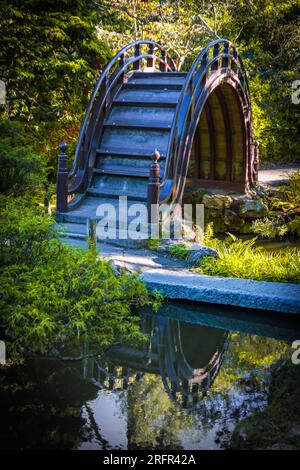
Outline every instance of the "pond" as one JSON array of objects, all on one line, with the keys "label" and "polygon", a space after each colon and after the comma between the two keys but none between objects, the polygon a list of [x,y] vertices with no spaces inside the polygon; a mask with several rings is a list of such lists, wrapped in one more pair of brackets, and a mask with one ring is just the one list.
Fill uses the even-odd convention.
[{"label": "pond", "polygon": [[91,449],[100,450],[123,449],[226,449],[229,445],[230,436],[237,423],[243,418],[266,407],[271,373],[281,359],[287,355],[288,348],[295,339],[300,339],[300,326],[298,318],[243,310],[176,302],[164,305],[156,316],[148,311],[141,312],[141,328],[148,336],[147,341],[138,348],[115,344],[104,356],[89,359],[84,362],[65,362],[42,359],[28,360],[25,365],[2,369],[0,375],[1,449]]}]

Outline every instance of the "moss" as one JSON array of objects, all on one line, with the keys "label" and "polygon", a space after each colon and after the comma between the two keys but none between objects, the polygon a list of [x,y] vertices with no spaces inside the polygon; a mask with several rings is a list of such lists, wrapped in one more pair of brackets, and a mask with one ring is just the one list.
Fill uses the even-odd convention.
[{"label": "moss", "polygon": [[256,413],[240,422],[234,431],[231,438],[231,447],[234,449],[269,449],[273,446],[284,448],[293,447],[300,449],[300,433],[295,431],[296,426],[298,431],[300,423],[300,366],[293,365],[292,363],[287,363],[274,373],[271,382],[269,398],[269,403],[266,409]]}]

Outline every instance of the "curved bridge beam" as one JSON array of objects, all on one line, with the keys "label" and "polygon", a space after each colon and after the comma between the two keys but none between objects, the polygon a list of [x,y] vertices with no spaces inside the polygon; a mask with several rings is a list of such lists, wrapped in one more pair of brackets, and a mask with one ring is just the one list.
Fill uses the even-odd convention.
[{"label": "curved bridge beam", "polygon": [[[207,45],[196,59],[189,72],[177,72],[174,61],[162,46],[151,41],[140,41],[129,44],[118,52],[104,70],[95,87],[82,124],[78,140],[72,169],[67,178],[65,172],[61,171],[58,198],[64,197],[64,201],[57,206],[64,209],[59,212],[70,212],[70,216],[64,214],[62,220],[68,222],[85,223],[87,218],[95,218],[97,208],[101,203],[113,205],[119,196],[126,196],[131,203],[147,204],[147,189],[151,157],[155,149],[159,150],[160,158],[157,173],[157,199],[160,204],[181,204],[187,183],[202,187],[221,188],[245,192],[257,182],[258,147],[253,140],[251,104],[247,78],[243,63],[234,45],[225,39],[219,39]],[[67,195],[78,195],[67,204]]]},{"label": "curved bridge beam", "polygon": [[[207,183],[211,180],[211,187],[216,185],[215,175],[216,145],[215,128],[218,124],[213,118],[210,109],[210,97],[215,92],[219,100],[226,126],[225,134],[227,158],[228,164],[223,185],[242,191],[246,190],[253,185],[253,139],[251,105],[247,78],[242,60],[238,54],[234,45],[225,39],[219,39],[209,44],[198,56],[189,72],[177,106],[167,153],[167,162],[161,189],[161,202],[181,202],[185,186],[190,156],[200,118],[204,111],[207,118],[209,131],[211,168]],[[240,115],[240,122],[243,139],[240,151],[242,155],[243,167],[243,172],[239,181],[235,185],[231,169],[232,161],[232,132],[228,112],[228,102],[222,95],[222,87],[225,83],[232,89],[233,94],[230,101],[237,100],[237,108]],[[200,180],[202,184],[207,185],[205,181]],[[220,180],[219,186],[223,186]]]}]

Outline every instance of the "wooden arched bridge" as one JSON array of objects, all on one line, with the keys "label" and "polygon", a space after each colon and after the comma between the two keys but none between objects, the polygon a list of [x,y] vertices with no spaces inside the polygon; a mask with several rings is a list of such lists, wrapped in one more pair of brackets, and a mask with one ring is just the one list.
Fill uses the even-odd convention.
[{"label": "wooden arched bridge", "polygon": [[59,159],[57,194],[57,208],[59,220],[75,226],[68,230],[80,232],[80,225],[85,223],[87,218],[96,218],[96,210],[100,203],[116,205],[119,196],[127,196],[129,205],[136,202],[143,204],[181,203],[187,185],[228,189],[244,193],[255,184],[257,179],[258,150],[253,139],[251,106],[247,78],[243,63],[234,45],[226,39],[217,39],[206,46],[198,56],[189,72],[178,72],[172,58],[162,46],[151,41],[140,41],[129,44],[117,53],[104,70],[97,83],[90,100],[81,128],[71,172],[68,173],[66,145],[62,143]]}]

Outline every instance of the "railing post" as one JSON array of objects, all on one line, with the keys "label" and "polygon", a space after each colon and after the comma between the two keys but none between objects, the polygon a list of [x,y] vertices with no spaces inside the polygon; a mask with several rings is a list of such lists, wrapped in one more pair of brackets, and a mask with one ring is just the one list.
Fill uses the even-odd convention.
[{"label": "railing post", "polygon": [[[208,57],[207,53],[208,52],[204,53],[203,58],[202,56],[201,66],[200,71],[201,69],[201,73],[206,71],[208,61]],[[205,87],[207,78],[207,73],[205,73],[202,78],[201,83],[202,87]]]},{"label": "railing post", "polygon": [[92,219],[88,218],[87,221],[87,230],[88,242],[89,248],[95,250],[97,246],[97,237],[96,233],[97,223],[96,219]]},{"label": "railing post", "polygon": [[67,145],[65,141],[62,141],[59,145],[60,153],[58,157],[58,161],[57,184],[57,204],[56,204],[58,212],[67,212],[67,206],[68,184],[68,174],[67,155],[66,153]]},{"label": "railing post", "polygon": [[[213,54],[213,55],[214,60],[217,56],[218,58],[219,52],[219,43],[218,43],[214,45]],[[219,60],[218,60],[212,64],[212,70],[218,70],[219,66]]]},{"label": "railing post", "polygon": [[[141,52],[140,45],[141,44],[136,44],[135,47],[135,57],[139,57]],[[140,68],[140,60],[133,62],[133,69],[135,70],[139,70]]]},{"label": "railing post", "polygon": [[149,52],[148,50],[149,55],[153,56],[152,57],[148,57],[147,60],[147,67],[152,68],[154,67],[154,44],[151,43],[149,46]]},{"label": "railing post", "polygon": [[162,58],[163,62],[160,62],[160,71],[165,72],[166,72],[167,68],[166,57],[166,53],[163,49],[162,54]]},{"label": "railing post", "polygon": [[[126,58],[125,60],[125,53],[124,53],[120,56],[119,63],[120,68],[124,68]],[[120,76],[120,79],[119,79],[122,84],[124,82],[125,74],[124,76],[124,71],[123,71]]]},{"label": "railing post", "polygon": [[[155,150],[152,156],[152,160],[150,165],[149,182],[148,180],[147,197],[148,221],[149,224],[153,223],[157,223],[158,217],[158,209],[160,194],[160,169],[158,161],[160,158],[160,154],[158,150]],[[152,215],[152,208],[154,212]]]},{"label": "railing post", "polygon": [[[221,66],[222,68],[226,68],[230,67],[230,62],[228,57],[223,57]],[[224,54],[228,55],[229,53],[229,44],[226,40],[224,47],[224,51],[223,49]]]}]

